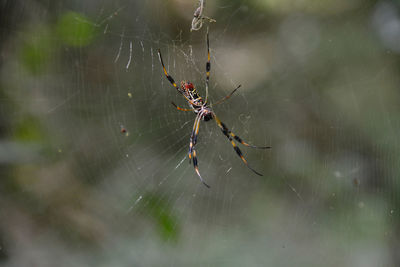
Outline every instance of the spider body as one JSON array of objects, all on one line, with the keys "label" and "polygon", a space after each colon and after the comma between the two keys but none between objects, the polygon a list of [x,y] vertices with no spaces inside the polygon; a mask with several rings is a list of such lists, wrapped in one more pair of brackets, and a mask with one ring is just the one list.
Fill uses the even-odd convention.
[{"label": "spider body", "polygon": [[[197,109],[195,108],[201,106],[205,103],[204,102],[202,98],[198,93],[196,89],[192,83],[188,81],[182,81],[181,84],[181,89],[183,94],[190,100],[189,104],[193,109]],[[191,103],[191,102],[194,104],[193,106]]]},{"label": "spider body", "polygon": [[212,117],[213,112],[211,108],[208,104],[204,102],[203,98],[199,95],[196,89],[192,83],[188,81],[182,81],[181,84],[181,88],[184,95],[190,100],[188,103],[191,108],[194,112],[196,114],[200,114],[202,120],[206,121],[213,120],[213,115]]},{"label": "spider body", "polygon": [[[247,162],[240,149],[235,142],[236,141],[245,146],[253,148],[266,149],[271,148],[268,146],[257,146],[251,145],[245,142],[238,136],[231,132],[227,127],[216,115],[208,103],[208,92],[210,72],[211,67],[210,60],[209,38],[207,30],[207,45],[208,59],[206,65],[206,81],[205,85],[206,91],[206,95],[205,100],[199,95],[194,85],[188,81],[182,81],[180,87],[178,87],[173,78],[168,73],[164,65],[160,50],[158,50],[159,59],[166,77],[171,84],[175,87],[178,92],[182,94],[187,101],[190,109],[181,108],[172,102],[176,109],[183,111],[193,111],[196,115],[195,120],[190,138],[189,151],[188,155],[189,157],[189,164],[193,158],[193,164],[196,172],[201,181],[205,186],[210,187],[203,179],[200,175],[195,147],[199,131],[200,122],[201,120],[208,121],[214,119],[224,135],[227,137],[237,155],[238,155],[246,166],[258,175],[262,176],[262,174],[253,169]],[[231,97],[240,87],[240,85],[235,89],[231,93],[215,103],[214,105],[221,103]]]}]

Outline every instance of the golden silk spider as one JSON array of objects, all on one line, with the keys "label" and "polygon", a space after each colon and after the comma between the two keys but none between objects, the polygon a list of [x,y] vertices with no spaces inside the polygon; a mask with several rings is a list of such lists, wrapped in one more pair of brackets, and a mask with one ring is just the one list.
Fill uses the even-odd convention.
[{"label": "golden silk spider", "polygon": [[[209,188],[210,187],[201,176],[199,171],[195,147],[199,131],[200,122],[201,120],[208,121],[214,119],[224,135],[227,137],[237,154],[248,168],[261,177],[262,174],[253,169],[247,162],[238,146],[236,145],[235,140],[245,146],[253,148],[264,149],[272,148],[269,146],[257,146],[251,145],[245,142],[238,136],[229,130],[226,126],[216,115],[208,103],[208,92],[210,73],[211,66],[210,61],[209,36],[207,30],[207,49],[208,57],[206,65],[206,80],[205,84],[206,90],[206,95],[205,100],[199,95],[194,85],[188,81],[182,81],[179,88],[173,78],[169,75],[165,67],[160,50],[158,48],[158,55],[165,75],[169,82],[175,87],[178,92],[184,96],[190,107],[189,109],[179,107],[174,103],[171,104],[177,109],[181,111],[193,111],[196,115],[190,139],[189,150],[188,154],[190,163],[193,157],[193,165],[197,174],[204,185]],[[240,85],[229,94],[215,103],[214,105],[219,104],[228,99],[242,86]]]}]

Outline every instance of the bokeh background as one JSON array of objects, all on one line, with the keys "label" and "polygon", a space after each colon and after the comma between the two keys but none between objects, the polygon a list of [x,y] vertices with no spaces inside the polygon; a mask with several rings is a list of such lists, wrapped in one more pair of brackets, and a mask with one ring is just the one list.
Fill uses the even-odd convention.
[{"label": "bokeh background", "polygon": [[[115,0],[101,1],[1,0],[0,8],[0,265],[9,266],[400,266],[400,253],[400,141],[400,79],[400,2],[396,0],[208,0],[203,14],[216,19],[215,23],[205,23],[199,31],[189,32],[197,0]],[[170,101],[186,108],[186,103],[164,77],[158,60],[157,49],[161,49],[168,70],[177,81],[185,79],[192,81],[204,96],[206,49],[204,36],[209,25],[212,60],[210,99],[215,102],[241,83],[241,88],[230,100],[214,107],[215,112],[234,132],[250,143],[273,146],[269,151],[242,148],[251,166],[265,175],[260,178],[244,166],[214,122],[202,122],[198,146],[199,170],[212,188],[207,189],[199,181],[186,156],[194,113],[176,111]]]}]

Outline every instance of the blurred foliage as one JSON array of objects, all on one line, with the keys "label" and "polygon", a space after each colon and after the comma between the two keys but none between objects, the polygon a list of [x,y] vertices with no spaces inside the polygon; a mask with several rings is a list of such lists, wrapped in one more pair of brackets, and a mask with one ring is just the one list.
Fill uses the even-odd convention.
[{"label": "blurred foliage", "polygon": [[[400,14],[398,1],[238,0],[207,1],[205,14],[218,20],[190,34],[190,24],[197,1],[164,0],[130,1],[66,1],[32,0],[17,2],[6,0],[0,7],[1,30],[0,129],[0,209],[0,263],[12,266],[176,266],[399,266],[400,228],[399,133],[400,127],[399,52],[394,44],[400,39]],[[271,151],[243,149],[249,162],[265,175],[257,178],[243,165],[215,124],[202,122],[198,146],[200,170],[212,186],[210,191],[200,184],[192,166],[188,166],[185,156],[194,117],[192,113],[177,112],[170,103],[186,104],[164,77],[155,51],[161,48],[168,70],[178,83],[183,78],[192,80],[203,94],[206,27],[210,30],[212,72],[210,86],[211,100],[220,99],[239,83],[243,87],[228,101],[215,107],[216,112],[235,133],[252,143],[271,145]],[[130,135],[120,132],[125,126]]]},{"label": "blurred foliage", "polygon": [[94,23],[84,16],[75,12],[67,12],[60,17],[53,30],[46,25],[37,25],[30,31],[29,35],[24,36],[24,42],[21,49],[21,61],[28,70],[34,74],[41,74],[48,66],[49,60],[55,60],[57,45],[54,36],[57,35],[59,40],[66,45],[74,47],[80,47],[89,45],[94,40],[95,34],[95,30]]},{"label": "blurred foliage", "polygon": [[254,1],[257,5],[273,12],[274,13],[282,13],[287,14],[295,12],[307,12],[316,14],[320,15],[331,14],[339,14],[346,11],[359,7],[361,4],[365,5],[367,1],[355,0],[351,1],[341,0],[326,0],[322,1],[316,0],[301,1],[285,0],[262,0],[258,1]]},{"label": "blurred foliage", "polygon": [[21,60],[24,65],[31,73],[36,74],[43,72],[47,64],[50,59],[54,45],[52,42],[51,35],[49,31],[45,26],[42,25],[37,27],[30,32],[29,36],[25,36],[25,41],[22,46],[20,54],[21,54]]},{"label": "blurred foliage", "polygon": [[146,194],[141,201],[137,208],[145,215],[148,215],[150,219],[154,222],[159,233],[161,238],[166,241],[171,241],[175,242],[178,240],[180,229],[177,218],[174,215],[170,206],[164,202],[162,198],[155,194]]},{"label": "blurred foliage", "polygon": [[95,35],[94,23],[87,18],[83,15],[75,12],[69,12],[62,15],[56,25],[56,31],[61,41],[68,45],[77,47],[82,46],[86,46],[90,44],[94,39]]},{"label": "blurred foliage", "polygon": [[18,121],[15,126],[15,130],[13,136],[14,137],[16,141],[22,142],[45,143],[47,132],[44,131],[41,126],[39,120],[35,118],[31,115],[28,115],[22,119]]}]

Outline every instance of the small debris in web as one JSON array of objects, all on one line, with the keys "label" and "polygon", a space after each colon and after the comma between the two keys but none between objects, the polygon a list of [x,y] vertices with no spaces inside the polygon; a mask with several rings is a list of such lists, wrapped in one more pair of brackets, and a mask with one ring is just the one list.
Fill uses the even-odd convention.
[{"label": "small debris in web", "polygon": [[131,98],[132,98],[132,93],[128,92],[128,97]]},{"label": "small debris in web", "polygon": [[128,62],[126,66],[126,70],[128,70],[129,67],[132,59],[132,49],[133,45],[131,40],[130,45],[130,49],[129,58]]},{"label": "small debris in web", "polygon": [[145,51],[144,46],[142,41],[140,41],[140,43],[142,50],[143,54]]},{"label": "small debris in web", "polygon": [[121,124],[120,129],[121,127],[120,132],[126,136],[127,138],[129,135],[129,133],[127,129],[122,125]]},{"label": "small debris in web", "polygon": [[[94,26],[99,27],[100,27],[106,23],[107,23],[106,28],[106,29],[108,28],[108,24],[107,22],[111,20],[115,17],[118,16],[120,11],[124,9],[124,7],[121,7],[119,8],[106,17],[100,22],[95,24]],[[107,30],[103,31],[106,32],[106,31]],[[103,13],[103,8],[102,11]]]},{"label": "small debris in web", "polygon": [[186,155],[178,164],[175,168],[176,169],[183,163],[186,158]]},{"label": "small debris in web", "polygon": [[123,46],[123,42],[125,29],[123,29],[121,36],[120,46],[119,47],[118,52],[114,60],[114,63],[116,63],[119,59]]},{"label": "small debris in web", "polygon": [[[285,181],[285,182],[296,195],[300,200],[304,202],[303,198],[301,196],[297,190],[291,185]],[[332,207],[330,207],[330,209],[335,209]]]},{"label": "small debris in web", "polygon": [[142,200],[143,196],[141,194],[136,200],[132,206],[128,209],[127,213],[131,212],[134,207],[135,206]]},{"label": "small debris in web", "polygon": [[210,22],[216,22],[216,20],[203,15],[203,10],[205,6],[205,0],[200,0],[199,3],[199,7],[195,10],[190,31],[195,31],[200,30],[203,24],[203,20],[207,20]]}]

